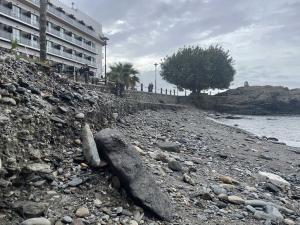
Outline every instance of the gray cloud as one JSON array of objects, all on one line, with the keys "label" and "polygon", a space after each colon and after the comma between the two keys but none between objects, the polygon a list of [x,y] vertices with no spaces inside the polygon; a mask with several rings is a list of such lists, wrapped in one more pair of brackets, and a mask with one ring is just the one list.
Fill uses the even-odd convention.
[{"label": "gray cloud", "polygon": [[[197,45],[207,46],[211,44],[220,44],[230,50],[236,62],[237,73],[233,86],[241,86],[246,79],[253,85],[283,85],[291,88],[300,87],[300,81],[299,77],[300,65],[299,61],[300,53],[300,2],[296,0],[242,0],[151,0],[79,0],[75,1],[77,7],[102,23],[106,35],[110,38],[108,54],[109,54],[109,64],[118,61],[131,61],[141,70],[141,78],[144,83],[149,83],[154,77],[154,62],[158,62],[167,55],[186,45]],[[173,87],[173,86],[159,80],[159,87]],[[68,5],[73,0],[60,0]]]}]

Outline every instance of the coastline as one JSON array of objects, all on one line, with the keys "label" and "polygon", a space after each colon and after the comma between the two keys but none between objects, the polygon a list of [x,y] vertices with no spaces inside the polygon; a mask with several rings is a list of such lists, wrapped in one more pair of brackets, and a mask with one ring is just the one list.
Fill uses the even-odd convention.
[{"label": "coastline", "polygon": [[297,125],[300,121],[300,115],[269,115],[265,116],[261,115],[230,115],[210,114],[209,118],[216,122],[233,127],[242,129],[260,138],[265,139],[272,142],[276,144],[284,144],[288,145],[292,147],[300,147],[300,131]]},{"label": "coastline", "polygon": [[[252,134],[239,128],[233,127],[215,122],[207,118],[208,112],[190,108],[176,111],[178,112],[166,110],[153,112],[148,110],[124,117],[122,123],[117,126],[127,138],[128,142],[133,143],[142,149],[141,156],[147,166],[155,176],[158,183],[162,185],[162,189],[167,193],[171,190],[177,190],[171,193],[172,199],[177,208],[178,218],[175,222],[182,223],[199,224],[203,223],[208,224],[263,224],[263,221],[255,220],[243,205],[231,205],[223,211],[215,208],[216,204],[213,200],[208,201],[191,197],[193,193],[211,189],[215,186],[222,185],[218,179],[222,175],[233,177],[239,181],[241,185],[230,190],[231,194],[239,196],[245,199],[262,199],[277,202],[278,198],[265,190],[255,178],[259,171],[271,172],[281,176],[291,182],[291,186],[297,185],[299,181],[294,176],[299,177],[300,173],[299,168],[299,148],[276,144],[259,138]],[[168,163],[161,161],[161,157],[180,162],[185,169],[193,180],[194,186],[183,181],[182,174],[168,169]],[[182,149],[180,153],[171,152],[161,152],[156,143],[160,141],[167,141],[181,143]],[[298,208],[297,214],[299,215],[299,203],[287,197],[284,193],[281,193],[293,207]],[[245,187],[254,187],[255,191],[247,191]],[[201,202],[201,210],[197,205],[197,201]],[[181,198],[177,198],[179,194]]]}]

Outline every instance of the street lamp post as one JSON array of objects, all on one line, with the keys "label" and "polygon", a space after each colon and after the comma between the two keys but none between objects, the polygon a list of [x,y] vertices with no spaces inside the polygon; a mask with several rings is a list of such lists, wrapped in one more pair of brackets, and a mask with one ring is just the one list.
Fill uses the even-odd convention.
[{"label": "street lamp post", "polygon": [[156,63],[154,64],[155,68],[155,93],[157,93],[157,69],[158,63]]},{"label": "street lamp post", "polygon": [[104,69],[104,73],[105,85],[107,85],[107,49],[106,51],[107,41],[110,40],[106,37],[102,37],[104,38],[102,39],[104,42],[104,64],[105,62]]}]

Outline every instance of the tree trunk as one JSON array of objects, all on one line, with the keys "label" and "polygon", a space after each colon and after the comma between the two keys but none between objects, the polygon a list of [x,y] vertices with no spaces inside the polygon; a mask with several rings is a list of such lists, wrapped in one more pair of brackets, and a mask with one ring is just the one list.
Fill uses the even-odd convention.
[{"label": "tree trunk", "polygon": [[40,21],[39,19],[40,25],[40,60],[43,62],[45,62],[47,58],[47,41],[46,37],[47,19],[47,10],[48,0],[40,0]]}]

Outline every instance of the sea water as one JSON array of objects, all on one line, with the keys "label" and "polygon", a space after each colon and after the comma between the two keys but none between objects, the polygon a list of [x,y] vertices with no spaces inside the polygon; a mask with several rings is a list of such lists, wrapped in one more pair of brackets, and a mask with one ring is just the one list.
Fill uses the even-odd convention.
[{"label": "sea water", "polygon": [[290,146],[300,147],[300,116],[241,116],[241,119],[218,119],[219,122],[232,126],[236,126],[252,133],[259,136],[273,137],[277,138],[281,142],[283,142]]}]

